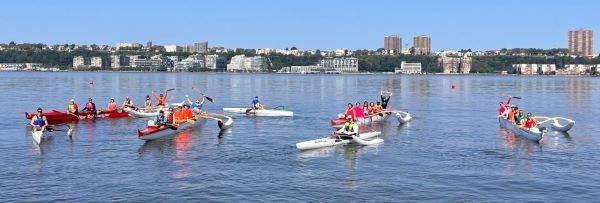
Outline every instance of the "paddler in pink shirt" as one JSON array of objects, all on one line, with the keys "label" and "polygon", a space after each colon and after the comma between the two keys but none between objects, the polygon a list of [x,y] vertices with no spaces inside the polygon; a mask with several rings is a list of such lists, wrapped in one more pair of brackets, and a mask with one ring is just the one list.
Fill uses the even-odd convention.
[{"label": "paddler in pink shirt", "polygon": [[357,102],[354,108],[355,118],[356,121],[358,122],[362,122],[364,119],[364,111],[360,103],[361,102]]}]

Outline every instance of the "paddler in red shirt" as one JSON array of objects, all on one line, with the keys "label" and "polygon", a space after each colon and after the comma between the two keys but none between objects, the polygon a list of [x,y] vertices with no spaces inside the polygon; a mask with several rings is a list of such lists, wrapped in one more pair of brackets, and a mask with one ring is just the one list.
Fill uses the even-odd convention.
[{"label": "paddler in red shirt", "polygon": [[509,96],[507,101],[505,105],[503,102],[500,102],[500,107],[498,111],[499,113],[498,115],[500,116],[504,114],[504,113],[507,109],[508,107],[509,109],[510,102],[512,97],[510,96]]},{"label": "paddler in red shirt", "polygon": [[525,122],[525,128],[530,129],[530,128],[537,127],[538,125],[537,121],[535,119],[529,111],[527,114],[527,118]]}]

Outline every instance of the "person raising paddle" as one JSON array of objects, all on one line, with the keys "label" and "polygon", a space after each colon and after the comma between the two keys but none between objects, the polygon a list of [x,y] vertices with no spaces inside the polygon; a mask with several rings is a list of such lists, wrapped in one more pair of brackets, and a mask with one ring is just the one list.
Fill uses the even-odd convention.
[{"label": "person raising paddle", "polygon": [[165,106],[167,101],[167,99],[168,91],[165,91],[164,94],[162,92],[160,95],[156,95],[155,91],[152,91],[152,93],[155,98],[157,102],[157,106]]},{"label": "person raising paddle", "polygon": [[381,91],[380,94],[381,101],[381,105],[383,109],[387,109],[387,106],[391,96],[392,96],[392,93],[390,92],[386,92],[388,93],[386,97],[384,94],[384,91]]},{"label": "person raising paddle", "polygon": [[32,126],[32,130],[37,131],[44,131],[46,128],[48,124],[46,117],[42,115],[43,113],[42,108],[38,108],[37,110],[37,114],[36,115],[32,117],[30,124]]}]

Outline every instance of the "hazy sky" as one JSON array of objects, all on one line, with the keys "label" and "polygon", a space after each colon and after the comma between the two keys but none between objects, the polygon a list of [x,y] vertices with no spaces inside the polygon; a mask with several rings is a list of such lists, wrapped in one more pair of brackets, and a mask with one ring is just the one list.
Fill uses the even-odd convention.
[{"label": "hazy sky", "polygon": [[403,36],[403,44],[412,44],[413,35],[426,34],[432,36],[432,49],[439,50],[469,48],[477,50],[507,48],[554,48],[567,46],[567,30],[585,28],[596,31],[595,49],[599,48],[600,1],[516,0],[490,1],[409,1],[349,0],[339,1],[315,0],[213,1],[185,1],[181,0],[159,1],[124,0],[80,1],[51,1],[15,0],[0,2],[0,26],[0,43],[17,42],[67,43],[84,44],[114,44],[118,42],[133,42],[144,43],[150,39],[156,44],[186,44],[201,41],[209,41],[209,46],[221,45],[230,48],[260,48],[264,47],[281,48],[295,46],[303,50],[312,49],[331,50],[337,48],[360,49],[375,49],[383,47],[383,35],[396,34]]}]

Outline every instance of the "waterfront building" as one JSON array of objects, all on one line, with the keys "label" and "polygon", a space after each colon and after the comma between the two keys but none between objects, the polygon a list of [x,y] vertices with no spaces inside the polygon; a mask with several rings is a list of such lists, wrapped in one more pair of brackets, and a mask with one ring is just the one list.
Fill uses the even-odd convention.
[{"label": "waterfront building", "polygon": [[262,55],[260,54],[268,55],[275,52],[276,50],[272,48],[259,48],[261,49],[257,49],[256,52],[257,55]]},{"label": "waterfront building", "polygon": [[536,75],[538,74],[539,66],[538,64],[513,64],[512,66],[514,70],[514,72],[518,74],[529,75]]},{"label": "waterfront building", "polygon": [[471,69],[472,58],[470,57],[458,57],[442,56],[438,58],[438,64],[442,69],[445,74],[455,73],[459,73],[466,74],[470,73]]},{"label": "waterfront building", "polygon": [[88,67],[92,67],[99,68],[105,67],[106,61],[105,59],[104,61],[102,57],[91,57],[90,62],[90,66]]},{"label": "waterfront building", "polygon": [[237,55],[231,58],[230,64],[227,65],[227,71],[262,71],[267,70],[268,66],[267,65],[267,58],[261,56],[247,57],[243,55]]},{"label": "waterfront building", "polygon": [[426,35],[418,35],[413,38],[413,44],[415,52],[413,53],[416,55],[429,55],[431,52],[431,37],[430,37]]},{"label": "waterfront building", "polygon": [[130,59],[128,56],[122,55],[111,55],[111,61],[110,59],[112,69],[119,69],[122,67],[130,66]]},{"label": "waterfront building", "polygon": [[89,59],[87,57],[79,56],[75,56],[73,59],[73,68],[77,69],[78,68],[83,68],[90,64]]},{"label": "waterfront building", "polygon": [[153,68],[166,67],[171,67],[173,66],[173,62],[167,57],[161,54],[153,56],[152,57],[148,59],[142,58],[138,56],[135,60],[132,61],[132,67],[149,67]]},{"label": "waterfront building", "polygon": [[388,54],[398,54],[401,52],[402,48],[402,38],[396,35],[387,35],[389,36],[384,36],[384,49],[387,53]]},{"label": "waterfront building", "polygon": [[207,41],[203,41],[205,42],[194,43],[193,47],[193,51],[191,52],[199,53],[203,53],[201,54],[208,52],[208,43]]},{"label": "waterfront building", "polygon": [[593,31],[591,30],[577,29],[579,30],[568,31],[568,46],[569,54],[575,56],[579,56],[594,57],[594,40]]},{"label": "waterfront building", "polygon": [[564,69],[560,69],[556,70],[556,75],[579,75],[590,74],[594,72],[599,66],[600,68],[600,64],[567,64],[562,68]]},{"label": "waterfront building", "polygon": [[174,67],[173,71],[188,71],[189,69],[196,68],[201,68],[205,66],[204,61],[204,57],[200,54],[194,54],[196,55],[191,55],[186,58],[181,60],[181,61],[176,62]]},{"label": "waterfront building", "polygon": [[117,50],[125,48],[137,49],[141,49],[142,47],[142,45],[138,43],[118,43],[117,42],[116,47]]},{"label": "waterfront building", "polygon": [[43,68],[41,63],[0,63],[0,71],[31,71],[42,70],[45,68]]},{"label": "waterfront building", "polygon": [[331,68],[337,71],[342,72],[358,72],[358,59],[353,57],[347,58],[336,58],[329,57],[322,59],[320,65],[325,68]]},{"label": "waterfront building", "polygon": [[165,45],[164,48],[166,52],[179,52],[183,51],[182,47],[175,45]]},{"label": "waterfront building", "polygon": [[214,54],[216,55],[206,55],[204,60],[206,63],[206,68],[213,70],[221,71],[225,71],[227,68],[226,60],[225,57],[218,55]]},{"label": "waterfront building", "polygon": [[406,63],[405,61],[401,61],[401,65],[400,68],[396,68],[395,71],[395,73],[406,74],[421,74],[422,70],[421,63]]},{"label": "waterfront building", "polygon": [[336,56],[338,57],[345,56],[350,52],[345,48],[338,48],[337,50],[336,48],[335,55]]}]

